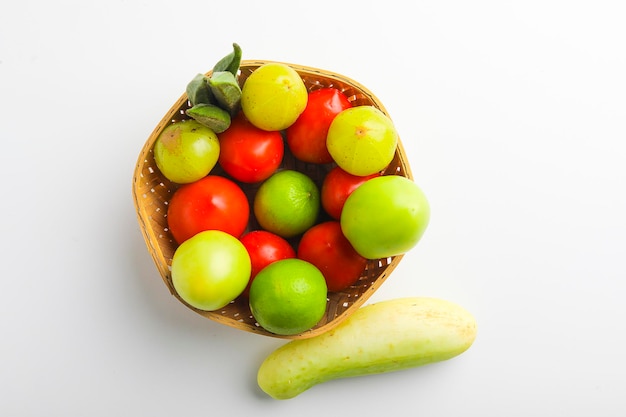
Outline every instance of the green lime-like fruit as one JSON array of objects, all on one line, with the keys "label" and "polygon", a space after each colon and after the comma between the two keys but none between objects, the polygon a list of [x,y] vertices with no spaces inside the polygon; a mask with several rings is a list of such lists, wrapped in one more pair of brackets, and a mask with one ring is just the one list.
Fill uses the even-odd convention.
[{"label": "green lime-like fruit", "polygon": [[258,223],[262,228],[285,238],[290,238],[302,233],[315,224],[321,207],[319,189],[312,179],[305,174],[294,170],[282,170],[275,173],[262,183],[254,197],[253,210]]},{"label": "green lime-like fruit", "polygon": [[186,120],[177,122],[167,126],[156,139],[153,151],[156,164],[163,175],[172,182],[182,184],[191,183],[204,177],[211,171],[218,161],[220,150],[219,141],[216,134],[209,128],[194,120]]},{"label": "green lime-like fruit", "polygon": [[430,216],[430,209],[429,204],[422,190],[411,180],[405,177],[393,175],[372,178],[361,185],[349,195],[344,204],[340,218],[341,228],[345,236],[359,254],[365,258],[372,259],[384,258],[403,254],[415,246],[421,238],[429,222]]},{"label": "green lime-like fruit", "polygon": [[250,287],[249,298],[249,303],[252,314],[262,328],[270,332],[280,335],[294,335],[299,334],[314,327],[325,314],[327,302],[327,286],[323,275],[317,267],[310,263],[296,258],[291,258],[274,262],[265,267],[257,274]]},{"label": "green lime-like fruit", "polygon": [[339,113],[332,121],[327,134],[327,148],[334,161],[343,169],[352,175],[361,176],[371,175],[386,168],[393,159],[397,146],[399,136],[391,119],[375,106],[364,105],[346,109]]},{"label": "green lime-like fruit", "polygon": [[298,117],[305,109],[308,99],[308,93],[305,85],[299,74],[291,67],[282,63],[267,63],[255,69],[244,82],[242,89],[241,106],[243,113],[250,122],[261,129],[269,131],[279,131],[285,129],[294,123]]},{"label": "green lime-like fruit", "polygon": [[217,230],[208,230],[199,233],[183,242],[176,250],[173,257],[171,266],[172,282],[177,293],[186,303],[195,308],[206,311],[213,311],[224,307],[242,293],[246,287],[251,273],[251,261],[245,246],[236,238],[225,232]]}]

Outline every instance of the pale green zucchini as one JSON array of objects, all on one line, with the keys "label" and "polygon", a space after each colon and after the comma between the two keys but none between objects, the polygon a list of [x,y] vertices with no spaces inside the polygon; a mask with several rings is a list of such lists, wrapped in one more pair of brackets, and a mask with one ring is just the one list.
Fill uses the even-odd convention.
[{"label": "pale green zucchini", "polygon": [[466,310],[457,304],[442,299],[419,297],[410,297],[378,302],[362,307],[332,330],[312,338],[292,340],[271,353],[260,366],[257,377],[257,381],[261,389],[270,396],[277,399],[290,399],[316,385],[329,380],[395,371],[446,360],[456,356],[467,350],[475,340],[477,330],[475,318]]}]

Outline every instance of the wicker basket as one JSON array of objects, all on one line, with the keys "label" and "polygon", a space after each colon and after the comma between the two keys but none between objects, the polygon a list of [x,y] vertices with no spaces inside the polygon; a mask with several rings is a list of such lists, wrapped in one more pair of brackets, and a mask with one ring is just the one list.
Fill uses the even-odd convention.
[{"label": "wicker basket", "polygon": [[[139,224],[149,251],[165,284],[171,293],[190,309],[205,317],[226,325],[257,334],[280,338],[294,339],[311,337],[331,329],[360,307],[380,286],[399,263],[402,256],[368,261],[367,266],[355,284],[341,292],[329,292],[326,314],[316,326],[301,334],[289,336],[276,335],[265,330],[256,322],[251,313],[246,298],[240,297],[220,310],[208,312],[195,309],[184,302],[175,291],[171,278],[171,261],[177,245],[168,229],[167,216],[168,202],[179,185],[168,181],[157,168],[152,153],[154,142],[165,127],[173,122],[188,118],[184,111],[190,106],[184,93],[158,124],[141,150],[134,173],[132,191]],[[354,105],[373,105],[388,114],[381,102],[365,87],[342,75],[318,69],[292,64],[288,64],[299,73],[309,91],[325,87],[339,88]],[[323,165],[304,163],[294,158],[286,146],[282,167],[307,173],[320,187],[324,177],[334,165],[328,164]],[[400,140],[395,156],[383,175],[400,175],[412,179],[412,174]],[[270,61],[243,60],[241,64],[240,85],[256,68]],[[251,202],[259,184],[240,184]],[[250,215],[249,231],[258,228],[254,216]],[[226,175],[217,164],[211,174]],[[298,241],[290,240],[294,247]]]}]

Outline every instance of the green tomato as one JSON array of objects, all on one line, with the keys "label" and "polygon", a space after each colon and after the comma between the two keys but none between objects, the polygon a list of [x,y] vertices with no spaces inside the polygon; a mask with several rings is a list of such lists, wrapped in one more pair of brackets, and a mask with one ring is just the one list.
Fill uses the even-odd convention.
[{"label": "green tomato", "polygon": [[168,126],[161,132],[154,145],[154,156],[157,166],[163,175],[172,182],[183,184],[194,182],[207,175],[217,163],[220,151],[219,141],[216,134],[209,128],[194,120],[178,121]]},{"label": "green tomato", "polygon": [[391,175],[372,178],[364,183],[351,193],[345,202],[340,219],[342,231],[357,252],[362,256],[369,259],[379,259],[403,254],[415,246],[423,234],[428,224],[430,217],[430,209],[429,204],[422,190],[410,179],[395,175]]},{"label": "green tomato", "polygon": [[206,311],[213,311],[224,307],[241,294],[247,286],[251,272],[251,260],[245,247],[238,239],[227,233],[217,230],[207,230],[199,233],[183,242],[176,250],[173,257],[171,266],[172,282],[177,293],[186,303],[195,308]]}]

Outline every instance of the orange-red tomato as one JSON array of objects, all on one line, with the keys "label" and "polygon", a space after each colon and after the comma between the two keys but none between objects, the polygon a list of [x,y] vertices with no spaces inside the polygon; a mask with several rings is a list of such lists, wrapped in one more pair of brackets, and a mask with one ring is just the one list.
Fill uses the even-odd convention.
[{"label": "orange-red tomato", "polygon": [[303,235],[298,246],[297,257],[314,265],[321,271],[326,280],[329,291],[340,291],[352,285],[358,280],[366,265],[367,260],[358,254],[343,234],[339,222],[334,220],[320,223],[307,230]]},{"label": "orange-red tomato", "polygon": [[240,241],[247,250],[251,261],[251,275],[248,284],[243,293],[246,298],[249,294],[250,285],[260,270],[272,263],[278,260],[292,258],[296,258],[296,252],[289,242],[283,238],[273,233],[263,230],[256,230],[247,233],[241,237]]},{"label": "orange-red tomato", "polygon": [[348,196],[363,183],[370,179],[381,175],[379,172],[368,176],[356,176],[348,173],[339,167],[335,167],[325,176],[321,189],[321,203],[324,210],[334,219],[339,220],[344,203]]},{"label": "orange-red tomato", "polygon": [[249,203],[242,189],[233,181],[224,177],[215,175],[209,175],[197,181],[184,185],[175,192],[170,201],[167,216],[168,226],[176,242],[180,244],[201,231],[214,229],[223,231],[239,238],[246,229],[249,218]]},{"label": "orange-red tomato", "polygon": [[228,129],[218,135],[220,146],[220,153],[218,161],[224,171],[236,180],[246,183],[256,183],[266,179],[277,170],[281,163],[284,155],[284,143],[281,133],[277,131],[266,131],[256,127],[246,119],[241,111],[232,121]]},{"label": "orange-red tomato", "polygon": [[305,162],[314,163],[331,163],[333,160],[326,147],[327,132],[332,121],[338,113],[347,108],[351,107],[351,103],[341,91],[335,88],[322,88],[309,93],[306,107],[295,122],[286,130],[286,137],[289,148],[295,157]]}]

